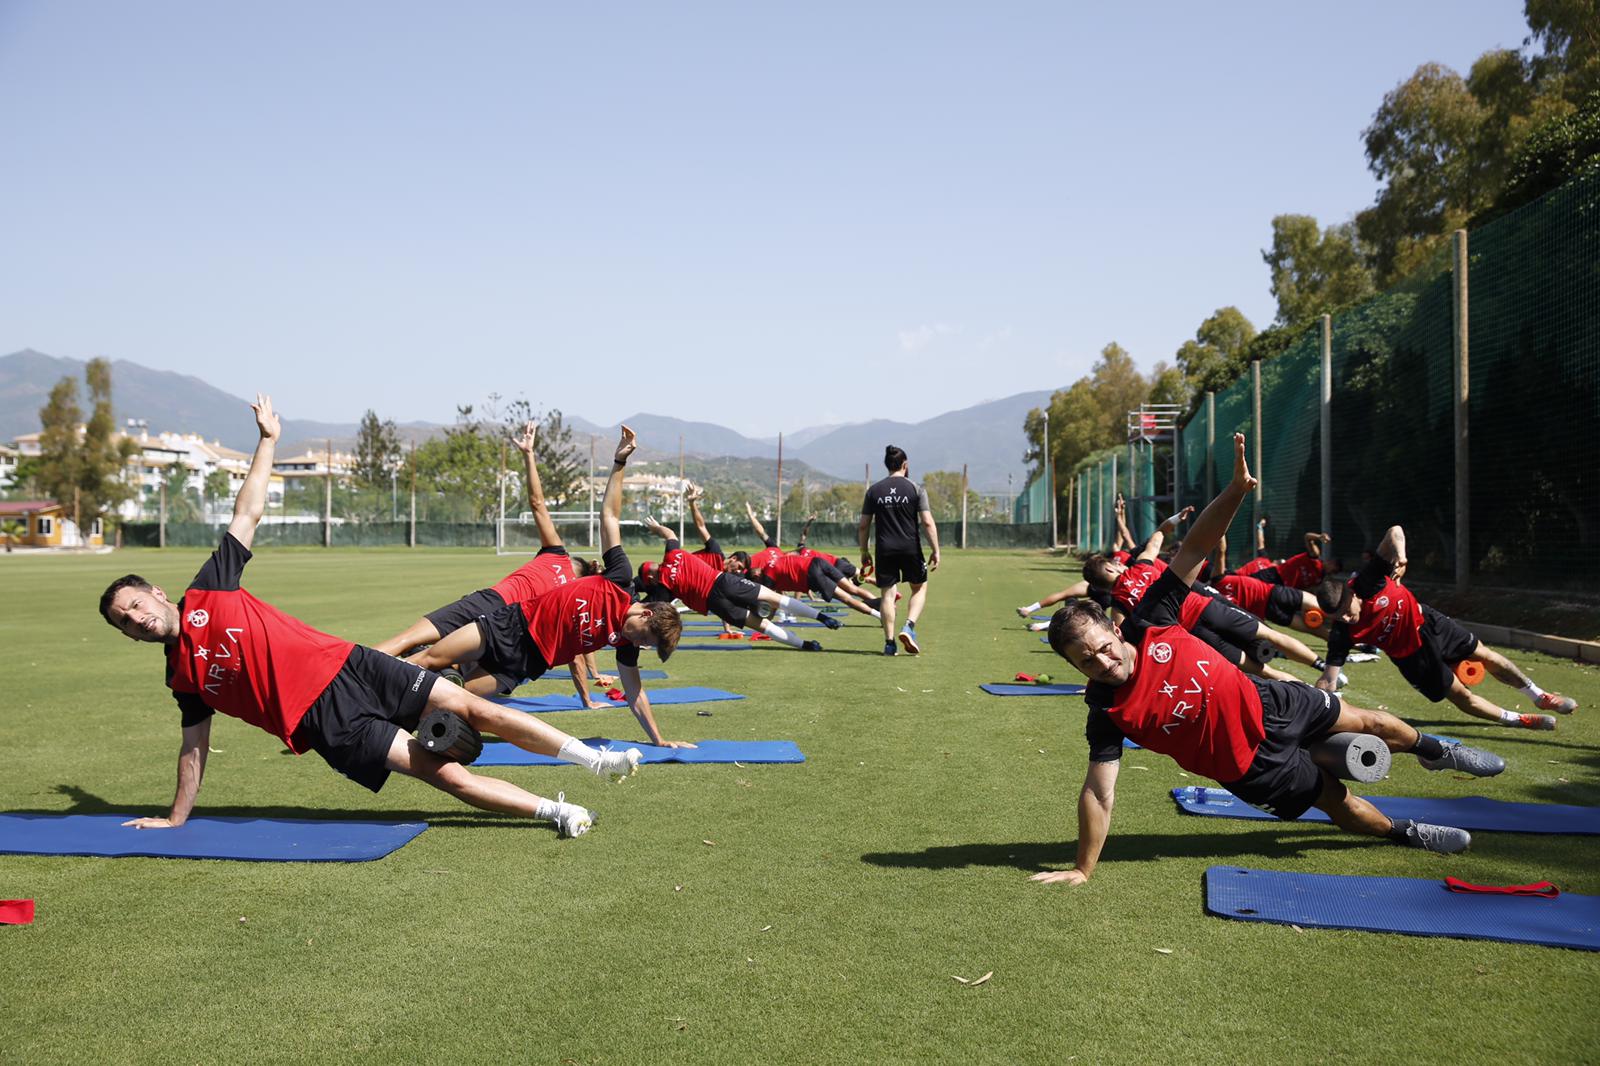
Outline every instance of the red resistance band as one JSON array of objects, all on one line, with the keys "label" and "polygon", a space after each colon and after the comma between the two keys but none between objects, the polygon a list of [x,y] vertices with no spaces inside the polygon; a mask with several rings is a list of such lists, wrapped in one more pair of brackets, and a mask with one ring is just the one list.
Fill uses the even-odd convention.
[{"label": "red resistance band", "polygon": [[0,924],[8,924],[21,925],[32,924],[34,920],[35,904],[31,898],[22,900],[0,900]]},{"label": "red resistance band", "polygon": [[1444,881],[1448,889],[1454,892],[1530,896],[1553,899],[1560,895],[1560,890],[1551,882],[1543,881],[1520,885],[1495,886],[1475,884],[1461,880],[1452,876],[1447,876]]},{"label": "red resistance band", "polygon": [[1033,676],[1019,671],[1015,676],[1015,681],[1019,683],[1036,683],[1037,679]]}]

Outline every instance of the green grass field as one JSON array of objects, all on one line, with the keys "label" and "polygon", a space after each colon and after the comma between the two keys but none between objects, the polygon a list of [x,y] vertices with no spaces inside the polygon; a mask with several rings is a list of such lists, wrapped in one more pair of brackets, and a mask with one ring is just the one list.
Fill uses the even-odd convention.
[{"label": "green grass field", "polygon": [[[371,864],[299,864],[0,856],[0,897],[37,899],[37,923],[0,930],[0,1061],[7,1062],[1027,1062],[1579,1062],[1600,1059],[1600,955],[1548,948],[1245,924],[1204,916],[1200,875],[1212,864],[1501,883],[1551,879],[1568,892],[1600,893],[1597,839],[1479,834],[1470,854],[1447,858],[1345,836],[1328,827],[1190,819],[1176,814],[1167,789],[1195,782],[1162,756],[1134,751],[1125,760],[1112,835],[1096,877],[1081,889],[1032,885],[1029,873],[1070,864],[1084,749],[1081,700],[990,698],[978,683],[1068,668],[1022,627],[1011,609],[1067,582],[1061,563],[1041,553],[952,553],[932,584],[920,658],[882,659],[880,633],[857,615],[814,656],[766,646],[736,655],[682,653],[666,665],[672,684],[716,684],[750,699],[656,711],[669,737],[793,738],[809,756],[804,766],[654,766],[613,787],[575,768],[490,770],[547,795],[559,790],[600,812],[599,826],[580,840],[461,807],[420,783],[396,778],[376,797],[246,725],[219,716],[197,815],[427,819],[432,828],[397,853]],[[96,616],[98,591],[127,569],[181,590],[205,553],[134,551],[99,557],[0,556],[5,648],[0,810],[165,813],[173,787],[178,725],[157,649],[127,642]],[[1515,652],[1539,682],[1584,704],[1554,735],[1495,728],[1415,697],[1387,662],[1354,667],[1349,699],[1502,752],[1512,769],[1489,782],[1425,773],[1406,757],[1374,791],[1600,805],[1600,678],[1592,668]],[[265,551],[246,572],[251,591],[321,628],[370,642],[511,568],[485,551]],[[548,715],[567,732],[641,738],[627,710]]]}]

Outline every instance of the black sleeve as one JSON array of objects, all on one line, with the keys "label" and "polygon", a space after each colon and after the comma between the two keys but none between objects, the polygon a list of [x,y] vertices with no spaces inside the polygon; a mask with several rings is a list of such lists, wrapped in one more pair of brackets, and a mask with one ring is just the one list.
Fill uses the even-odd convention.
[{"label": "black sleeve", "polygon": [[212,716],[214,712],[198,696],[191,693],[174,692],[173,696],[181,712],[181,724],[185,729],[199,724]]},{"label": "black sleeve", "polygon": [[780,546],[777,541],[776,541],[770,537],[766,538],[764,543],[766,548],[779,548]]},{"label": "black sleeve", "polygon": [[630,643],[619,644],[616,651],[618,665],[637,668],[640,650],[637,646]]},{"label": "black sleeve", "polygon": [[625,550],[618,544],[605,551],[602,558],[604,567],[602,576],[625,590],[631,590],[632,586],[633,570]]},{"label": "black sleeve", "polygon": [[1191,589],[1179,577],[1176,571],[1169,568],[1147,589],[1133,612],[1132,619],[1147,627],[1173,625],[1180,624],[1182,607]]},{"label": "black sleeve", "polygon": [[1375,551],[1372,557],[1357,573],[1351,584],[1355,594],[1364,600],[1376,594],[1383,585],[1384,581],[1392,575],[1394,565]]},{"label": "black sleeve", "polygon": [[664,548],[664,552],[670,553],[672,551],[681,549],[682,545],[676,538],[670,538],[665,541]]},{"label": "black sleeve", "polygon": [[1112,720],[1104,708],[1092,706],[1086,718],[1085,733],[1088,744],[1090,762],[1101,763],[1118,761],[1122,758],[1124,733]]},{"label": "black sleeve", "polygon": [[1348,624],[1337,620],[1330,627],[1325,660],[1329,665],[1342,666],[1346,663],[1348,655],[1354,645]]},{"label": "black sleeve", "polygon": [[722,556],[726,554],[714,536],[706,540],[704,549],[712,554]]},{"label": "black sleeve", "polygon": [[568,555],[568,551],[564,545],[542,546],[537,554],[538,556],[551,555],[560,555],[564,556]]},{"label": "black sleeve", "polygon": [[254,555],[230,533],[225,531],[218,547],[189,584],[190,588],[213,591],[231,591],[239,589],[244,567]]}]

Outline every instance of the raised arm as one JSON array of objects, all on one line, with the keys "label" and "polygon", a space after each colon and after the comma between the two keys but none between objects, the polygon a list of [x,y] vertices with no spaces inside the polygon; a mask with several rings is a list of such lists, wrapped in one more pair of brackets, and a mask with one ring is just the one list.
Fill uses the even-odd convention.
[{"label": "raised arm", "polygon": [[799,551],[805,548],[808,538],[810,528],[818,516],[813,513],[806,518],[800,534],[796,550]]},{"label": "raised arm", "polygon": [[704,490],[699,485],[691,485],[691,489],[687,499],[690,509],[691,516],[697,532],[703,543],[710,544],[711,536],[699,506],[699,502],[704,496]]},{"label": "raised arm", "polygon": [[1267,518],[1262,518],[1256,523],[1255,534],[1255,549],[1257,557],[1267,555],[1265,529],[1267,525]]},{"label": "raised arm", "polygon": [[1113,550],[1119,549],[1133,551],[1137,550],[1138,543],[1132,535],[1126,522],[1126,504],[1124,496],[1119,492],[1116,497],[1113,509],[1116,529]]},{"label": "raised arm", "polygon": [[1046,872],[1033,875],[1030,880],[1042,883],[1062,883],[1077,885],[1085,883],[1096,867],[1109,832],[1114,804],[1114,789],[1121,761],[1099,762],[1090,761],[1078,803],[1078,836],[1075,865],[1071,870]]},{"label": "raised arm", "polygon": [[675,532],[662,524],[651,515],[646,515],[642,522],[648,530],[664,540],[673,540],[676,536]]},{"label": "raised arm", "polygon": [[1185,585],[1192,585],[1207,556],[1215,549],[1245,498],[1256,486],[1257,480],[1249,471],[1245,454],[1245,437],[1236,432],[1233,438],[1235,454],[1233,479],[1199,515],[1170,565]]},{"label": "raised arm", "polygon": [[756,535],[764,545],[768,543],[768,538],[767,533],[763,525],[757,517],[751,504],[747,500],[745,506],[749,520]]},{"label": "raised arm", "polygon": [[1377,549],[1377,553],[1391,563],[1396,570],[1403,568],[1407,562],[1405,533],[1401,526],[1394,525],[1387,530]]},{"label": "raised arm", "polygon": [[1147,562],[1153,560],[1157,557],[1167,538],[1173,534],[1180,522],[1192,516],[1195,509],[1191,506],[1182,509],[1162,522],[1148,540],[1138,554],[1137,560]]},{"label": "raised arm", "polygon": [[600,518],[602,552],[621,545],[621,528],[620,521],[623,498],[623,483],[627,459],[637,447],[635,432],[629,427],[623,425],[604,493]]},{"label": "raised arm", "polygon": [[193,809],[203,777],[209,745],[211,718],[207,716],[197,724],[183,728],[177,771],[177,786],[169,815],[165,818],[138,818],[127,821],[121,825],[142,829],[179,827],[185,823]]},{"label": "raised arm", "polygon": [[524,456],[529,509],[533,516],[540,535],[542,546],[549,547],[560,545],[561,541],[547,507],[542,488],[542,482],[538,471],[535,450],[537,423],[529,420],[524,425],[520,433],[512,438],[512,443]]},{"label": "raised arm", "polygon": [[252,546],[255,529],[264,513],[275,454],[276,443],[281,433],[281,423],[273,409],[269,396],[258,393],[256,401],[250,405],[254,413],[260,436],[245,479],[236,497],[233,516],[228,528],[229,533],[247,549]]}]

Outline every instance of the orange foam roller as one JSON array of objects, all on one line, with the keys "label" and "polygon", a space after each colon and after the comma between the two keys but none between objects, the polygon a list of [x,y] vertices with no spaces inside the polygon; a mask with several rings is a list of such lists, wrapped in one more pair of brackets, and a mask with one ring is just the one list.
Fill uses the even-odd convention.
[{"label": "orange foam roller", "polygon": [[1323,611],[1318,608],[1313,607],[1306,609],[1303,613],[1305,624],[1310,628],[1315,629],[1321,626],[1326,619]]},{"label": "orange foam roller", "polygon": [[1468,659],[1458,663],[1455,668],[1455,673],[1458,679],[1465,685],[1470,687],[1475,686],[1482,682],[1486,674],[1486,667],[1480,662]]}]

